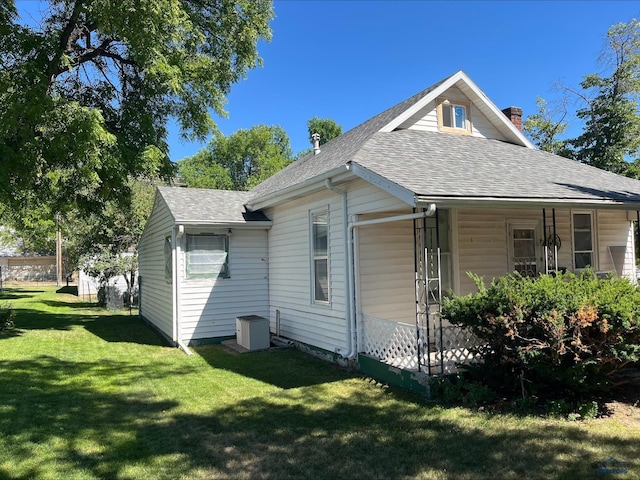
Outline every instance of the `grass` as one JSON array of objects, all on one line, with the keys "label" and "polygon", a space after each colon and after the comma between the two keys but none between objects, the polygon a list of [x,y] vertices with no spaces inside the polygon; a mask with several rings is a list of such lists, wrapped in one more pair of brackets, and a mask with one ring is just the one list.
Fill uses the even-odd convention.
[{"label": "grass", "polygon": [[[218,346],[199,347],[190,358],[177,349],[165,346],[159,335],[135,317],[114,314],[79,302],[75,296],[55,293],[55,288],[10,288],[0,295],[0,305],[10,301],[17,312],[14,332],[0,332],[0,479],[280,479],[295,478],[332,479],[539,479],[640,478],[640,427],[613,418],[579,422],[490,414],[459,408],[447,408],[383,386],[291,349],[236,355]],[[628,463],[626,474],[598,474],[599,463],[612,457]]]}]

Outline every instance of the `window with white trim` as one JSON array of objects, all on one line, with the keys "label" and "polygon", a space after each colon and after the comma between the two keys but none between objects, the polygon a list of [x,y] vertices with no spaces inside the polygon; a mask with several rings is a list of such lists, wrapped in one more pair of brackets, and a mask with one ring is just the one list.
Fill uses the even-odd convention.
[{"label": "window with white trim", "polygon": [[573,241],[574,269],[578,270],[583,269],[589,266],[596,268],[595,259],[593,217],[592,212],[573,212],[572,217]]},{"label": "window with white trim", "polygon": [[438,98],[437,103],[438,125],[440,130],[445,132],[471,135],[470,107],[470,103],[466,101],[443,98]]},{"label": "window with white trim", "polygon": [[186,237],[186,275],[187,279],[204,279],[229,278],[229,264],[228,260],[229,244],[229,236],[225,234],[188,234]]},{"label": "window with white trim", "polygon": [[312,266],[312,277],[311,279],[313,303],[320,304],[329,304],[329,262],[328,239],[328,210],[311,212],[311,244]]},{"label": "window with white trim", "polygon": [[172,240],[171,236],[166,236],[164,243],[164,259],[165,263],[164,268],[165,279],[167,283],[172,283],[173,277],[173,269],[172,246]]}]

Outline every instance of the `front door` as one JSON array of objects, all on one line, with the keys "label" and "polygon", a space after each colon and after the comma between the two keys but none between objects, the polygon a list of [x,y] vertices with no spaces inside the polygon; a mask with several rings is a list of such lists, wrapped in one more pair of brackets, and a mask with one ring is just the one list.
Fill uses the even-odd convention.
[{"label": "front door", "polygon": [[509,262],[510,272],[516,271],[522,275],[532,277],[539,274],[538,256],[537,225],[533,222],[529,223],[524,223],[512,222],[509,226]]}]

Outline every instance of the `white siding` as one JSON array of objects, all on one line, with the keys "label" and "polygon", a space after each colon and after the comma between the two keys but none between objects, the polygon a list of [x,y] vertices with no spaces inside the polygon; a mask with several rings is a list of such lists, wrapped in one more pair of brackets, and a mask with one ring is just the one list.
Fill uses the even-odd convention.
[{"label": "white siding", "polygon": [[[400,125],[398,129],[411,129],[436,132],[438,131],[438,123],[436,102],[432,101],[423,108]],[[506,140],[489,120],[477,109],[471,103],[471,110],[470,115],[472,127],[472,135],[478,137]],[[453,87],[441,96],[454,100],[471,101],[458,88]]]},{"label": "white siding", "polygon": [[202,229],[197,230],[187,229],[182,239],[178,265],[179,281],[179,326],[181,339],[187,343],[193,340],[232,336],[236,334],[236,317],[250,315],[268,316],[268,267],[267,230],[258,230],[233,229],[229,241],[229,278],[209,279],[187,279],[185,273],[185,260],[184,247],[186,243],[186,235],[194,233],[211,233],[226,234],[228,230]]},{"label": "white siding", "polygon": [[[458,213],[457,234],[457,249],[458,272],[460,283],[460,295],[475,291],[475,286],[466,273],[471,272],[484,277],[487,284],[493,278],[509,273],[508,238],[508,221],[533,220],[539,222],[540,233],[542,232],[542,209],[459,209]],[[597,255],[595,270],[604,272],[615,271],[609,246],[624,246],[626,250],[624,258],[623,276],[633,279],[635,274],[634,261],[634,235],[632,223],[628,221],[626,211],[602,210],[595,212],[595,239]],[[556,209],[556,231],[561,240],[561,247],[558,253],[558,266],[570,271],[574,270],[571,209]],[[551,224],[551,209],[547,209],[548,225]],[[539,247],[539,261],[543,264],[542,247]]]},{"label": "white siding", "polygon": [[622,246],[626,247],[622,271],[622,276],[634,280],[635,276],[634,253],[634,231],[632,222],[628,221],[626,211],[601,210],[596,212],[596,227],[598,258],[598,271],[616,272],[616,270],[609,247]]},{"label": "white siding", "polygon": [[[276,311],[280,313],[280,335],[331,351],[346,348],[345,279],[345,269],[346,261],[343,222],[342,197],[330,191],[326,191],[270,209],[266,214],[274,222],[269,234],[269,262],[270,316],[272,329],[275,329]],[[328,239],[330,274],[330,305],[314,304],[311,299],[310,211],[328,208]]]},{"label": "white siding", "polygon": [[349,215],[380,212],[388,212],[407,208],[407,204],[399,199],[362,180],[357,180],[349,184],[348,191],[348,203]]},{"label": "white siding", "polygon": [[[360,310],[363,314],[387,320],[408,323],[415,323],[415,290],[413,221],[405,221],[386,223],[359,227],[357,232],[358,244],[359,285],[360,295]],[[362,220],[375,217],[366,215]]]},{"label": "white siding", "polygon": [[169,338],[173,338],[173,295],[172,285],[165,280],[165,265],[164,250],[165,238],[172,233],[173,220],[167,207],[163,200],[157,195],[152,213],[148,221],[138,247],[139,257],[139,273],[141,280],[139,299],[141,308],[140,312],[143,317],[154,325]]},{"label": "white siding", "polygon": [[[501,276],[509,272],[508,222],[529,221],[538,221],[538,257],[540,266],[544,265],[543,249],[540,245],[542,238],[542,209],[459,209],[457,217],[457,247],[454,245],[454,255],[457,255],[458,267],[457,273],[460,284],[459,294],[465,294],[476,290],[475,285],[466,273],[471,272],[484,277],[487,284],[494,278]],[[558,252],[558,266],[572,270],[572,239],[569,210],[556,210],[556,232],[562,241],[562,245]],[[551,225],[551,209],[547,209],[548,225]]]}]

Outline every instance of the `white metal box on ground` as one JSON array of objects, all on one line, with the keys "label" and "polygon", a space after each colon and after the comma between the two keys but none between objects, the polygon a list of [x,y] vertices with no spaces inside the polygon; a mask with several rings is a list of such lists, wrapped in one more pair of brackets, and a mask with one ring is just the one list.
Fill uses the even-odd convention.
[{"label": "white metal box on ground", "polygon": [[269,349],[270,345],[269,320],[263,317],[255,315],[236,317],[236,331],[237,343],[241,346],[249,350]]}]

